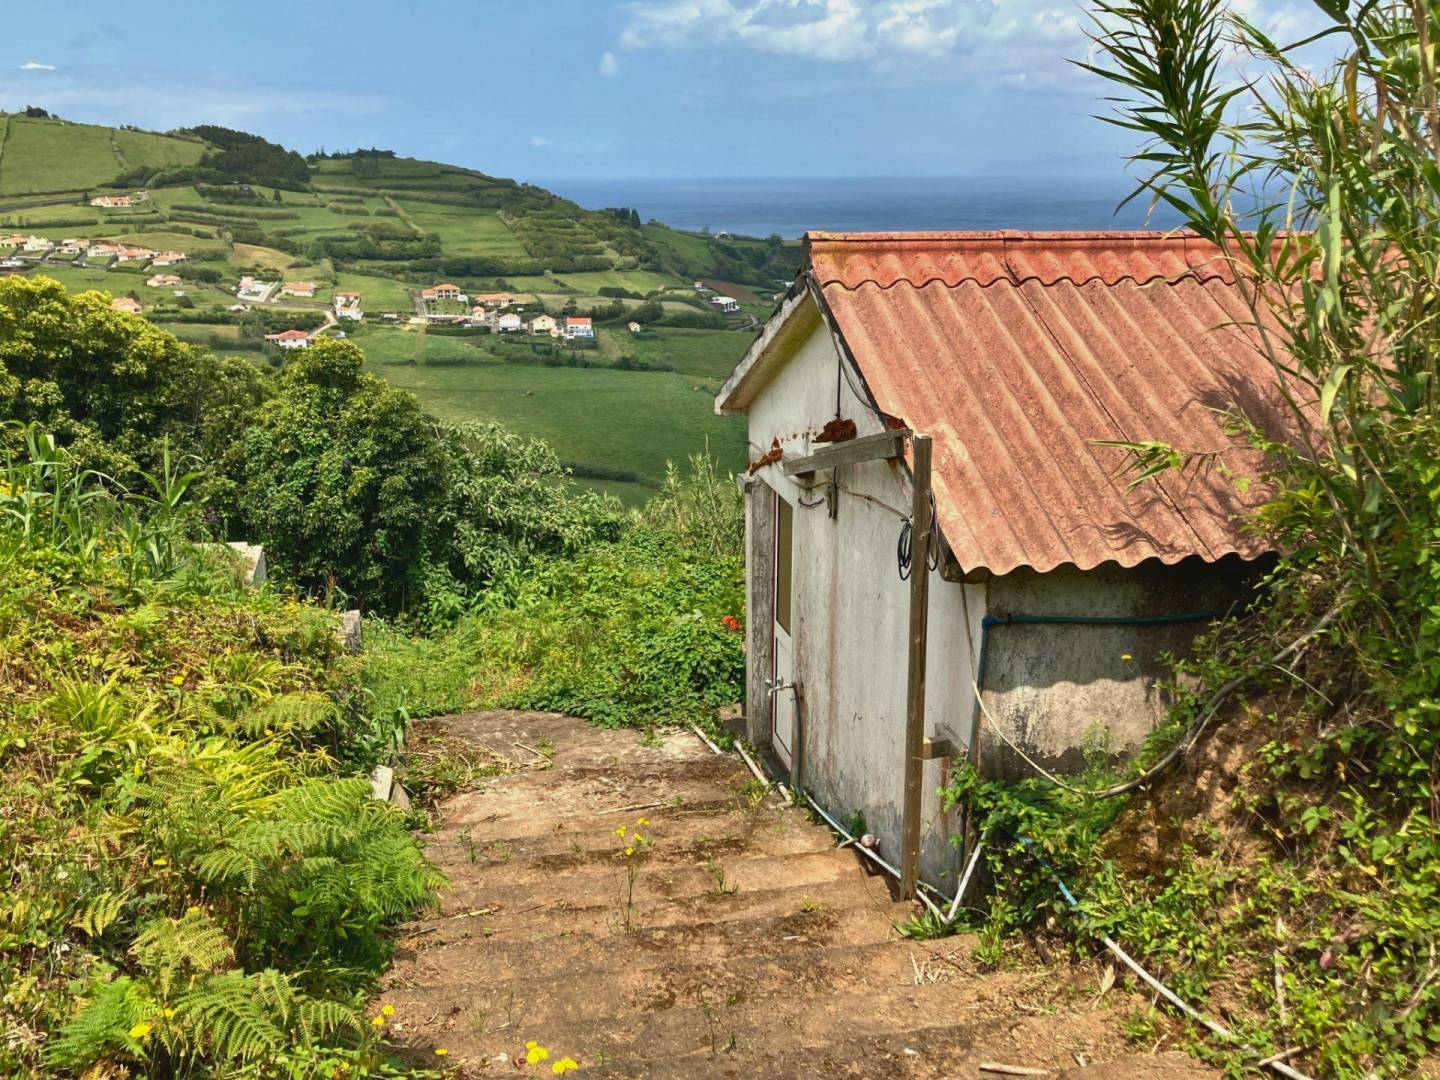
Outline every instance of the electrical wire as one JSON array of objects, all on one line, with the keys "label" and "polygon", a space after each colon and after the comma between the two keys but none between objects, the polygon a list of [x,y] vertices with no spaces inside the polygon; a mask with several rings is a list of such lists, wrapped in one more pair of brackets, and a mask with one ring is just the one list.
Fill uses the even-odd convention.
[{"label": "electrical wire", "polygon": [[[897,542],[897,560],[900,580],[908,580],[911,574],[913,558],[913,522],[910,517],[905,516]],[[939,562],[939,544],[932,544],[927,555],[927,567],[932,572],[937,569]],[[931,531],[933,539],[936,506],[933,490],[929,495]]]}]

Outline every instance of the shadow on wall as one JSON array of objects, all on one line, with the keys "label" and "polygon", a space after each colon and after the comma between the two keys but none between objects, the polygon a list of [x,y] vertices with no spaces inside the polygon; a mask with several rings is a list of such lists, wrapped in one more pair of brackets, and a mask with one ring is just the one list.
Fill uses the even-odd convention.
[{"label": "shadow on wall", "polygon": [[[1191,656],[1194,639],[1211,625],[1211,620],[1193,618],[1196,613],[1237,612],[1256,599],[1256,585],[1273,563],[1273,557],[1249,562],[1232,555],[1212,564],[1193,557],[1169,567],[1154,559],[1130,570],[1111,565],[1084,572],[1066,567],[1044,574],[1022,570],[990,583],[983,688],[986,707],[1011,740],[1049,771],[1074,774],[1096,761],[1117,761],[1134,753],[1165,716],[1173,701],[1171,657]],[[1035,773],[982,721],[981,763],[984,774],[1017,780]],[[1005,616],[1147,619],[1182,617],[1183,621],[1129,624],[1004,623]]]}]

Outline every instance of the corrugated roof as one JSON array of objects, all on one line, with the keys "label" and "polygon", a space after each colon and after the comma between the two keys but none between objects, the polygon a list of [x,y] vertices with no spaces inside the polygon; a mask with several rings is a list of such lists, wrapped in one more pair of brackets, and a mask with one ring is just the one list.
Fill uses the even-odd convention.
[{"label": "corrugated roof", "polygon": [[1160,440],[1190,451],[1226,450],[1222,460],[1229,471],[1255,475],[1259,456],[1226,434],[1220,413],[1233,408],[1274,429],[1283,426],[1272,370],[1235,323],[1249,320],[1248,310],[1216,250],[1193,236],[1146,233],[1010,233],[810,234],[810,264],[838,328],[880,408],[934,438],[934,483],[940,527],[962,568],[1003,574],[1026,565],[1042,572],[1069,563],[1085,570],[1111,560],[1128,567],[1154,557],[1170,564],[1193,554],[1211,561],[1232,553],[1255,558],[1268,546],[1243,532],[1236,517],[1265,496],[1258,484],[1243,495],[1217,470],[1192,472],[1128,491],[1122,449],[1096,445],[1097,440]]}]

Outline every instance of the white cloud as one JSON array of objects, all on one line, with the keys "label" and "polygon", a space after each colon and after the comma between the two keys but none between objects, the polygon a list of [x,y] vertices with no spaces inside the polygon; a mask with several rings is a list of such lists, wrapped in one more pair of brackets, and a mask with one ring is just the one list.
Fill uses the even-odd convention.
[{"label": "white cloud", "polygon": [[[1082,57],[1087,50],[1088,18],[1078,0],[640,0],[631,4],[618,41],[623,50],[732,47],[823,62],[861,64],[895,77],[981,79],[1041,88],[1082,78],[1067,60]],[[1300,21],[1298,0],[1236,0],[1237,7],[1276,26]]]},{"label": "white cloud", "polygon": [[55,65],[45,64],[32,61],[28,61],[20,66],[20,70],[25,71],[56,71]]},{"label": "white cloud", "polygon": [[607,78],[615,78],[619,76],[621,69],[621,62],[615,53],[611,51],[605,51],[602,55],[599,66],[600,74]]},{"label": "white cloud", "polygon": [[533,148],[543,148],[549,146],[549,141],[541,135],[533,135],[529,141],[529,145]]}]

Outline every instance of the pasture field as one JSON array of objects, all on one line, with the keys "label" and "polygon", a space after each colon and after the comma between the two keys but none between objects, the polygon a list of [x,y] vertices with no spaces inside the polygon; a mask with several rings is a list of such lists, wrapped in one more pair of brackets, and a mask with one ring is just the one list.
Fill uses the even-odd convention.
[{"label": "pasture field", "polygon": [[367,275],[341,270],[335,274],[335,289],[339,291],[352,291],[361,293],[362,306],[366,312],[399,311],[408,314],[414,310],[408,290],[404,284],[391,278]]},{"label": "pasture field", "polygon": [[143,166],[150,168],[173,168],[193,165],[199,162],[205,150],[204,144],[196,140],[125,129],[112,129],[115,144],[128,169]]},{"label": "pasture field", "polygon": [[504,363],[490,357],[483,347],[486,337],[468,339],[426,334],[426,364],[414,364],[416,332],[384,330],[365,333],[356,341],[367,353],[367,367],[396,386],[416,394],[429,413],[452,422],[474,419],[499,421],[519,432],[548,440],[566,463],[634,473],[652,484],[663,479],[666,461],[681,462],[707,445],[725,469],[739,469],[745,461],[744,423],[713,415],[713,388],[683,374]]},{"label": "pasture field", "polygon": [[680,280],[671,274],[638,269],[579,272],[564,272],[549,276],[507,276],[506,280],[514,289],[533,292],[596,295],[601,287],[619,287],[644,295],[649,292],[678,285]]},{"label": "pasture field", "polygon": [[496,211],[483,211],[466,207],[424,202],[411,199],[400,199],[396,202],[409,221],[422,230],[439,234],[444,251],[451,256],[485,256],[504,257],[525,256],[525,248]]},{"label": "pasture field", "polygon": [[72,125],[11,115],[8,120],[4,149],[0,156],[0,195],[48,191],[74,191],[101,184],[116,177],[124,169],[112,148],[110,129],[87,125]]},{"label": "pasture field", "polygon": [[718,383],[729,375],[754,338],[754,333],[746,331],[718,331],[665,327],[645,327],[638,336],[624,329],[602,328],[599,333],[602,354],[607,360],[629,355],[650,363],[665,361],[673,364],[677,373]]}]

